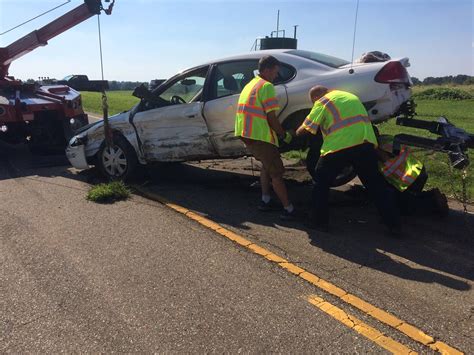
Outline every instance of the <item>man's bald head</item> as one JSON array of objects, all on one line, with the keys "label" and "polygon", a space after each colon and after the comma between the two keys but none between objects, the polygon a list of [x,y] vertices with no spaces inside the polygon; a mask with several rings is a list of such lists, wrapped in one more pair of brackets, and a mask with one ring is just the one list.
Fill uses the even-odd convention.
[{"label": "man's bald head", "polygon": [[323,96],[328,92],[328,89],[326,87],[319,85],[312,87],[309,92],[309,94],[310,98],[313,103],[319,99]]}]

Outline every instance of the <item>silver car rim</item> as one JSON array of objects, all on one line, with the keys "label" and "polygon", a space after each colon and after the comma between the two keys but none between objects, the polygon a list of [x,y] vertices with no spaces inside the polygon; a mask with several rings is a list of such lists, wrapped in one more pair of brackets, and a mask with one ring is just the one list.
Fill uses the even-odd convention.
[{"label": "silver car rim", "polygon": [[105,148],[102,155],[102,163],[107,174],[111,176],[122,176],[125,172],[127,168],[128,164],[126,159],[125,154],[121,148],[115,145],[115,146]]}]

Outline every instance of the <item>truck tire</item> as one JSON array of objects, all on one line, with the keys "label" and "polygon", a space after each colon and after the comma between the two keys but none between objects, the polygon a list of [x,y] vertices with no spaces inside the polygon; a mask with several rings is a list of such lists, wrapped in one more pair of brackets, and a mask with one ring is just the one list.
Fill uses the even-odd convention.
[{"label": "truck tire", "polygon": [[[309,149],[306,160],[306,166],[309,173],[313,179],[315,178],[314,173],[317,163],[320,157],[320,150],[323,141],[322,136],[320,130],[316,136],[311,136],[311,139],[309,143]],[[349,182],[355,178],[356,174],[354,168],[351,166],[347,166],[339,173],[331,185],[333,187],[341,186]]]},{"label": "truck tire", "polygon": [[97,155],[97,165],[102,174],[109,179],[114,180],[121,180],[126,181],[133,177],[137,170],[138,166],[138,159],[134,149],[128,141],[122,135],[115,135],[113,138],[113,145],[109,148],[104,141]]}]

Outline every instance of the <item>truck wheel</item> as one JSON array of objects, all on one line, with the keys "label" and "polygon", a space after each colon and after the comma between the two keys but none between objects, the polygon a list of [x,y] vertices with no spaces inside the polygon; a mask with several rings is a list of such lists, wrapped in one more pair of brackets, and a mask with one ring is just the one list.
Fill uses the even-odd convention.
[{"label": "truck wheel", "polygon": [[97,163],[99,169],[103,175],[110,179],[117,180],[126,180],[131,178],[137,170],[138,160],[134,149],[128,141],[122,136],[114,136],[112,147],[107,147],[106,143],[104,142],[97,155]]},{"label": "truck wheel", "polygon": [[[312,138],[309,144],[309,149],[306,160],[306,166],[309,173],[314,181],[314,172],[318,161],[320,157],[320,150],[322,143],[322,136],[320,130],[317,135]],[[349,182],[355,178],[356,174],[354,168],[351,166],[347,166],[339,173],[331,185],[333,187],[341,186]]]}]

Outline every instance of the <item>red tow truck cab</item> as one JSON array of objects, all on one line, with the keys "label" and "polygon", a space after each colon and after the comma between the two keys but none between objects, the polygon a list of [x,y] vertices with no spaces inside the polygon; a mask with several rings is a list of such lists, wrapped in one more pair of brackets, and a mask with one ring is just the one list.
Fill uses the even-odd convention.
[{"label": "red tow truck cab", "polygon": [[101,0],[84,0],[84,3],[39,29],[32,32],[12,43],[6,47],[0,48],[0,140],[13,144],[27,142],[33,152],[38,151],[63,149],[75,130],[89,123],[88,118],[83,109],[80,93],[67,85],[44,85],[24,83],[8,75],[10,64],[16,59],[41,46],[46,46],[49,40],[91,17],[100,14],[102,10],[107,14],[111,13],[114,2],[106,9],[102,6]]}]

